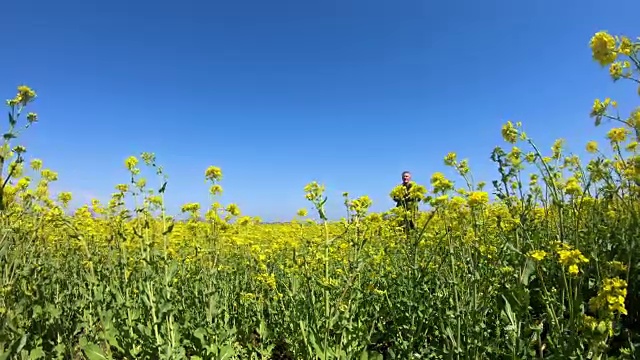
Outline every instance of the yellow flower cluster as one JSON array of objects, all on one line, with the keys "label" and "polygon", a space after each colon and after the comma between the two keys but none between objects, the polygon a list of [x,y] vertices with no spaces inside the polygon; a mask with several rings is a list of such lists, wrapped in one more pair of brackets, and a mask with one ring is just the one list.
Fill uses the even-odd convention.
[{"label": "yellow flower cluster", "polygon": [[625,305],[625,299],[627,295],[627,282],[617,277],[613,278],[605,279],[596,297],[592,298],[589,302],[590,309],[594,312],[603,312],[608,315],[617,313],[626,315],[627,311]]},{"label": "yellow flower cluster", "polygon": [[584,263],[588,263],[589,261],[582,253],[580,250],[571,248],[568,244],[564,243],[557,243],[556,250],[558,257],[558,261],[567,269],[569,274],[573,275],[577,275],[579,272],[579,265]]}]

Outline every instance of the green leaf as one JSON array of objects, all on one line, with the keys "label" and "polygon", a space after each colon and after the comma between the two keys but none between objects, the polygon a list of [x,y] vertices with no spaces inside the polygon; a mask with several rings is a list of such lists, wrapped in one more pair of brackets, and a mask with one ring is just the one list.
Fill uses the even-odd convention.
[{"label": "green leaf", "polygon": [[522,272],[520,279],[521,283],[526,286],[527,285],[528,285],[531,278],[531,277],[535,271],[535,265],[532,260],[528,259],[527,259],[525,263],[525,267]]},{"label": "green leaf", "polygon": [[167,182],[166,180],[158,191],[158,193],[164,193],[166,190]]},{"label": "green leaf", "polygon": [[232,345],[226,345],[220,349],[219,358],[221,360],[225,360],[230,359],[236,354]]},{"label": "green leaf", "polygon": [[89,360],[104,360],[109,359],[99,346],[93,343],[86,343],[86,344],[82,346],[82,350]]},{"label": "green leaf", "polygon": [[15,134],[11,133],[5,133],[3,136],[4,139],[6,140],[10,140],[18,137]]},{"label": "green leaf", "polygon": [[32,360],[37,359],[44,358],[46,354],[45,353],[40,346],[30,351],[29,358],[30,359]]},{"label": "green leaf", "polygon": [[174,228],[175,224],[176,223],[171,223],[168,227],[163,233],[163,235],[166,235],[172,232]]},{"label": "green leaf", "polygon": [[15,126],[17,122],[16,120],[11,113],[12,112],[8,112],[9,123],[11,126]]},{"label": "green leaf", "polygon": [[28,335],[29,334],[25,334],[20,338],[19,343],[14,343],[17,344],[17,349],[16,347],[15,353],[18,353],[25,347]]},{"label": "green leaf", "polygon": [[193,332],[193,336],[199,340],[200,342],[200,346],[204,348],[206,348],[207,344],[205,336],[206,336],[206,330],[202,328],[198,328]]}]

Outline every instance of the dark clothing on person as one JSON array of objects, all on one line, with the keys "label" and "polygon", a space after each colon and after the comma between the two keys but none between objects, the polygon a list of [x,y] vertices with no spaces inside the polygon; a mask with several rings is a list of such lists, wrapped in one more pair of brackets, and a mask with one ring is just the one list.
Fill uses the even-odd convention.
[{"label": "dark clothing on person", "polygon": [[409,182],[401,185],[405,187],[405,193],[402,198],[398,197],[394,197],[394,201],[396,202],[396,207],[401,207],[405,210],[409,211],[409,217],[406,218],[406,224],[410,230],[415,229],[415,223],[413,219],[415,213],[413,212],[417,211],[417,203],[416,199],[411,197],[409,193],[413,184]]},{"label": "dark clothing on person", "polygon": [[412,187],[412,183],[401,184],[406,188],[405,193],[403,197],[402,198],[396,197],[394,197],[394,201],[396,202],[396,207],[403,207],[407,210],[413,210],[415,207],[417,202],[416,199],[412,198],[410,195],[410,191]]}]

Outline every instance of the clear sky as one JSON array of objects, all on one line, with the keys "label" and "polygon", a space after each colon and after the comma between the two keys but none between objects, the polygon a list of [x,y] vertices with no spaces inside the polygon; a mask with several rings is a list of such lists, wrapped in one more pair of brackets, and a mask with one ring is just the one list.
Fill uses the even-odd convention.
[{"label": "clear sky", "polygon": [[629,84],[612,85],[607,71],[591,60],[588,42],[595,32],[604,29],[616,34],[640,36],[637,20],[640,4],[637,0],[622,0],[610,5],[594,0],[486,1],[280,1],[124,1],[34,0],[25,2],[10,1],[2,6],[0,65],[1,95],[9,99],[21,82],[32,86],[40,95],[34,106],[41,120],[21,138],[32,156],[40,158],[61,176],[55,189],[72,191],[80,202],[91,198],[108,199],[116,184],[128,181],[123,162],[126,156],[153,151],[170,176],[167,195],[169,210],[176,214],[182,203],[198,201],[208,203],[208,188],[203,179],[206,166],[219,165],[224,172],[222,202],[236,202],[244,212],[270,221],[289,220],[298,208],[307,206],[302,187],[313,179],[326,184],[331,217],[343,216],[340,193],[367,194],[374,200],[374,210],[385,210],[393,205],[387,194],[399,181],[402,170],[411,170],[417,182],[427,184],[432,172],[446,170],[441,158],[451,150],[468,159],[477,178],[489,181],[498,175],[488,156],[495,145],[501,144],[500,127],[508,119],[523,121],[529,133],[546,151],[556,137],[566,138],[571,149],[581,153],[587,140],[603,138],[606,128],[595,128],[588,114],[594,97],[614,96],[628,109],[639,101]]}]

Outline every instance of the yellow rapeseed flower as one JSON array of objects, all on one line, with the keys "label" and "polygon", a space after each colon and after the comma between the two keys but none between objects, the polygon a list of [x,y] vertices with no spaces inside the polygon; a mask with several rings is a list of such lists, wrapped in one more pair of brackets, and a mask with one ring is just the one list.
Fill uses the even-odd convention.
[{"label": "yellow rapeseed flower", "polygon": [[586,150],[590,153],[594,153],[598,151],[598,143],[595,141],[589,141],[586,146]]},{"label": "yellow rapeseed flower", "polygon": [[614,62],[610,64],[609,71],[611,77],[615,80],[617,80],[621,78],[623,73],[623,69],[622,64],[621,62]]},{"label": "yellow rapeseed flower", "polygon": [[181,207],[181,211],[184,213],[189,212],[197,212],[200,208],[200,204],[198,203],[190,203],[186,204]]},{"label": "yellow rapeseed flower", "polygon": [[577,265],[575,264],[571,264],[568,269],[568,273],[571,275],[577,275],[579,273],[579,269]]},{"label": "yellow rapeseed flower", "polygon": [[50,182],[58,180],[58,174],[55,172],[51,170],[47,169],[43,169],[41,173],[42,179]]},{"label": "yellow rapeseed flower", "polygon": [[457,155],[455,152],[451,152],[447,154],[444,159],[444,163],[449,166],[451,166],[455,164]]},{"label": "yellow rapeseed flower", "polygon": [[217,181],[221,180],[222,176],[222,171],[219,167],[213,166],[209,166],[205,171],[205,179],[209,181]]},{"label": "yellow rapeseed flower", "polygon": [[629,129],[622,127],[618,128],[613,128],[609,130],[607,134],[607,138],[613,143],[620,143],[625,141],[629,133]]},{"label": "yellow rapeseed flower", "polygon": [[325,189],[325,186],[320,184],[316,181],[313,181],[309,183],[304,187],[305,197],[306,199],[312,202],[314,202],[319,201],[324,193]]},{"label": "yellow rapeseed flower", "polygon": [[597,61],[602,65],[607,65],[616,60],[617,54],[615,50],[616,48],[616,41],[614,37],[605,31],[598,31],[592,38],[590,42],[590,47],[592,51],[592,55],[593,59]]},{"label": "yellow rapeseed flower", "polygon": [[618,272],[625,272],[627,269],[627,265],[619,261],[614,260],[609,262],[608,263],[612,270]]},{"label": "yellow rapeseed flower", "polygon": [[568,179],[566,183],[565,190],[566,193],[573,196],[577,196],[581,194],[583,191],[578,180],[575,176],[573,176]]},{"label": "yellow rapeseed flower", "polygon": [[626,315],[627,311],[625,307],[625,300],[627,293],[627,284],[625,280],[616,277],[612,278],[604,279],[601,287],[596,297],[590,299],[589,304],[592,311],[601,311],[612,314],[617,313]]},{"label": "yellow rapeseed flower", "polygon": [[537,261],[541,261],[547,256],[547,252],[543,250],[533,250],[528,253],[528,255],[529,257]]},{"label": "yellow rapeseed flower", "polygon": [[35,91],[29,87],[25,85],[18,86],[18,90],[16,96],[13,100],[13,104],[17,105],[18,104],[22,104],[23,106],[35,99],[37,95]]},{"label": "yellow rapeseed flower", "polygon": [[210,187],[209,191],[211,195],[217,195],[221,194],[223,190],[220,184],[215,184]]},{"label": "yellow rapeseed flower", "polygon": [[264,285],[273,291],[276,287],[276,280],[274,274],[264,273],[263,274],[259,274],[256,276],[256,280]]},{"label": "yellow rapeseed flower", "polygon": [[40,171],[43,165],[43,164],[42,160],[38,159],[32,159],[30,163],[30,166],[32,170],[36,171]]},{"label": "yellow rapeseed flower", "polygon": [[599,99],[595,99],[592,108],[590,116],[602,117],[605,114],[608,107],[611,103],[611,100],[608,98],[603,101]]},{"label": "yellow rapeseed flower", "polygon": [[125,168],[126,166],[127,170],[132,171],[134,170],[138,163],[138,159],[134,156],[129,156],[125,161]]},{"label": "yellow rapeseed flower", "polygon": [[569,274],[574,275],[578,274],[579,270],[578,265],[582,263],[587,263],[590,261],[577,249],[573,249],[566,244],[562,244],[561,248],[557,249],[556,251],[559,257],[559,262],[564,266],[568,268]]},{"label": "yellow rapeseed flower", "polygon": [[487,192],[481,191],[474,191],[469,194],[468,201],[469,206],[474,207],[486,204],[489,200],[489,195]]},{"label": "yellow rapeseed flower", "polygon": [[68,206],[69,203],[72,199],[72,193],[70,192],[62,192],[58,194],[58,200],[62,203],[64,207]]},{"label": "yellow rapeseed flower", "polygon": [[16,187],[16,188],[23,191],[27,189],[29,186],[31,182],[31,178],[27,176],[22,178],[17,182]]},{"label": "yellow rapeseed flower", "polygon": [[628,37],[624,36],[622,36],[620,40],[620,42],[618,50],[620,53],[628,56],[632,54],[633,49],[633,45],[631,41]]},{"label": "yellow rapeseed flower", "polygon": [[433,188],[434,193],[441,193],[445,192],[454,188],[454,184],[444,176],[444,174],[440,172],[436,172],[431,177],[430,181],[434,189]]},{"label": "yellow rapeseed flower", "polygon": [[553,144],[552,147],[552,158],[555,159],[559,159],[561,155],[565,141],[564,139],[556,139]]},{"label": "yellow rapeseed flower", "polygon": [[239,207],[235,204],[232,203],[227,206],[226,211],[233,216],[237,216],[240,215],[240,211]]},{"label": "yellow rapeseed flower", "polygon": [[518,130],[516,129],[511,121],[507,121],[507,123],[503,125],[501,133],[504,140],[512,144],[515,144],[518,138]]}]

